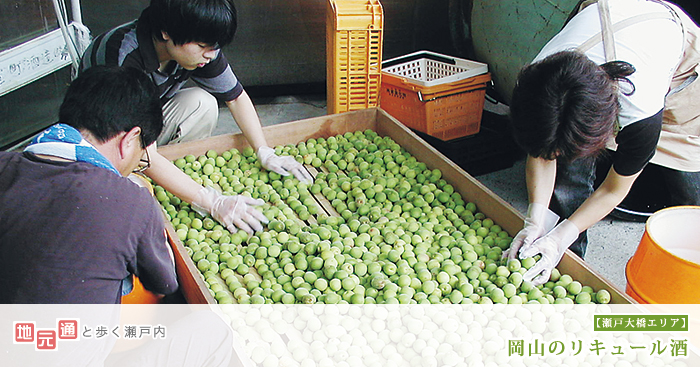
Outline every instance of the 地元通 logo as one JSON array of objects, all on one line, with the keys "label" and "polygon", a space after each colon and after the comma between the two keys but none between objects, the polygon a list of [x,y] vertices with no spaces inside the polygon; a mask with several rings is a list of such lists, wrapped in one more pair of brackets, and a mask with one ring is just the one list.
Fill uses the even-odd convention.
[{"label": "\u5730\u5143\u901a logo", "polygon": [[70,341],[78,341],[82,339],[101,339],[105,338],[128,339],[142,339],[146,338],[155,339],[166,339],[166,327],[160,324],[154,325],[123,325],[122,331],[119,326],[109,327],[105,325],[89,326],[80,324],[80,319],[70,318],[61,318],[56,320],[55,328],[46,328],[38,327],[36,321],[17,321],[13,322],[13,343],[17,345],[33,345],[36,351],[54,351],[58,349],[59,342]]},{"label": "\u5730\u5143\u901a logo", "polygon": [[48,351],[57,350],[58,346],[58,341],[74,341],[79,340],[79,319],[57,319],[56,328],[38,328],[35,321],[19,321],[13,322],[13,340],[14,344],[29,344],[34,345],[34,349],[38,351]]}]

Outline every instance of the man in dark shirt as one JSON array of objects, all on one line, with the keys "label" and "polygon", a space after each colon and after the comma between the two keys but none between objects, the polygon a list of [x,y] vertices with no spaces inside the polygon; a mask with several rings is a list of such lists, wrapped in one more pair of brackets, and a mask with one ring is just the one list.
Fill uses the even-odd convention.
[{"label": "man in dark shirt", "polygon": [[0,303],[90,303],[115,304],[121,302],[122,280],[133,274],[138,276],[146,289],[158,294],[169,294],[177,290],[178,285],[171,251],[166,242],[162,213],[149,193],[124,177],[137,168],[147,146],[151,145],[162,130],[162,118],[159,99],[155,88],[147,76],[138,70],[115,67],[98,67],[85,72],[70,85],[59,112],[60,123],[39,134],[23,153],[0,151]]}]

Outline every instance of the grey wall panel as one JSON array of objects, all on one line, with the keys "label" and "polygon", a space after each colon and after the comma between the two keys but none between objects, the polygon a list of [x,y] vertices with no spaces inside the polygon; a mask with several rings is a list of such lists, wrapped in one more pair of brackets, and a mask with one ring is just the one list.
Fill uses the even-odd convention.
[{"label": "grey wall panel", "polygon": [[[234,42],[223,50],[245,87],[311,84],[325,88],[326,71],[325,50],[325,24],[326,0],[235,0],[239,15],[239,28]],[[453,0],[383,0],[382,4],[384,9],[384,58],[388,59],[424,49],[464,57],[456,51],[450,32],[448,11]],[[6,147],[9,143],[38,131],[56,121],[57,110],[69,80],[69,73],[65,67],[62,71],[4,97],[0,97],[0,147]],[[57,27],[51,0],[2,0],[0,4],[0,45],[20,43]],[[81,0],[83,21],[95,35],[137,18],[150,0]],[[294,93],[295,87],[282,89],[286,93]],[[17,25],[30,25],[31,30],[22,28]],[[276,88],[267,88],[266,93],[274,92]],[[298,90],[317,90],[299,88]]]},{"label": "grey wall panel", "polygon": [[[325,51],[325,24],[326,0],[235,0],[239,15],[239,26],[234,42],[223,50],[241,81],[247,86],[258,86],[305,83],[324,83],[326,76]],[[448,26],[448,0],[383,0],[382,4],[384,9],[384,59],[409,53],[421,49],[454,54]],[[96,34],[138,17],[142,9],[148,5],[149,0],[106,1],[100,0],[82,0],[84,23]]]},{"label": "grey wall panel", "polygon": [[[70,76],[65,68],[33,83],[0,97],[0,148],[5,147],[47,126],[56,119],[57,111]],[[58,28],[54,9],[51,0],[2,0],[0,5],[0,52],[4,51]],[[0,75],[6,74],[9,70],[0,70]]]},{"label": "grey wall panel", "polygon": [[473,1],[471,26],[475,50],[479,58],[488,63],[496,89],[506,102],[509,102],[517,74],[524,64],[529,63],[550,38],[560,30],[570,12],[579,0],[520,0],[512,2],[501,2],[486,0],[466,0]]},{"label": "grey wall panel", "polygon": [[[542,47],[562,28],[568,16],[577,4],[579,0],[527,0],[505,1],[483,0],[458,0],[468,4],[472,9],[469,21],[476,57],[489,64],[496,90],[504,102],[508,103],[520,69],[534,58]],[[682,7],[697,21],[700,17],[700,2],[696,0],[678,0],[672,1]]]},{"label": "grey wall panel", "polygon": [[64,68],[0,98],[0,136],[0,148],[11,146],[14,142],[19,141],[41,130],[57,121],[58,110],[67,86],[70,81],[70,68]]},{"label": "grey wall panel", "polygon": [[57,28],[56,18],[53,5],[51,0],[4,0],[0,2],[0,18],[2,26],[0,29],[0,51],[7,49],[22,43],[49,31],[53,30]]}]

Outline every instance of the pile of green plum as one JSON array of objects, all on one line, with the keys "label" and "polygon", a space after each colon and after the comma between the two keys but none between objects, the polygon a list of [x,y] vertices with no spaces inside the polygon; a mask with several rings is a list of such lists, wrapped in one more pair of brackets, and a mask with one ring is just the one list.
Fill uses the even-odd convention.
[{"label": "pile of green plum", "polygon": [[522,280],[524,272],[536,262],[535,258],[505,261],[501,253],[509,247],[512,237],[497,224],[478,210],[475,204],[464,200],[438,169],[430,169],[391,139],[366,130],[275,147],[276,154],[293,156],[315,176],[313,184],[305,184],[290,176],[281,176],[262,168],[252,148],[220,152],[210,151],[199,157],[189,155],[175,160],[174,164],[200,184],[213,187],[228,195],[244,195],[265,200],[265,204],[259,208],[270,221],[265,230],[250,237],[243,231],[231,233],[210,217],[202,217],[183,202],[157,185],[153,192],[218,303],[302,303],[349,304],[502,303],[609,303],[610,293],[603,289],[596,291],[555,269],[548,283],[538,287]]}]

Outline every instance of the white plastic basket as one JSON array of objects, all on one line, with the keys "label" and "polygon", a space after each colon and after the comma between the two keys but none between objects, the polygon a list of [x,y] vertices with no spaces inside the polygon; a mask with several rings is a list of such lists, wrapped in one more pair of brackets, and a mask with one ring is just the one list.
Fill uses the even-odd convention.
[{"label": "white plastic basket", "polygon": [[405,78],[409,81],[420,86],[428,87],[446,83],[450,83],[487,73],[489,68],[486,64],[436,53],[429,51],[419,51],[417,52],[384,61],[382,71],[388,73]]}]

